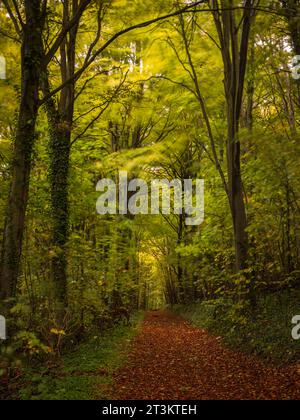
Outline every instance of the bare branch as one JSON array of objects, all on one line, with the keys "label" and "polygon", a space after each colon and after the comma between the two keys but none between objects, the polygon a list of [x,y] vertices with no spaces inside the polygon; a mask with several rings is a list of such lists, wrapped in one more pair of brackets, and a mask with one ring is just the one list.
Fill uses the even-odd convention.
[{"label": "bare branch", "polygon": [[109,107],[112,101],[116,98],[127,79],[128,72],[127,72],[116,89],[115,90],[111,98],[109,98],[106,102],[105,106],[100,111],[90,122],[82,132],[76,136],[74,140],[72,141],[71,146],[73,146],[77,140],[81,138],[93,125],[95,122],[99,120],[104,113]]},{"label": "bare branch", "polygon": [[0,27],[0,34],[7,38],[12,40],[18,43],[22,42],[21,41],[20,38],[17,38],[9,33],[8,33],[2,29]]},{"label": "bare branch", "polygon": [[16,1],[17,0],[12,0],[17,16],[20,24],[23,29],[25,25],[25,23],[23,21],[18,5]]},{"label": "bare branch", "polygon": [[[4,5],[14,25],[15,29],[17,33],[21,38],[22,34],[22,22],[18,21],[18,17],[16,17],[11,8],[8,2],[8,0],[3,0]],[[20,23],[20,27],[19,25]]]},{"label": "bare branch", "polygon": [[57,37],[54,43],[48,52],[45,57],[44,63],[45,67],[48,65],[60,47],[64,40],[66,36],[75,25],[77,25],[82,15],[92,0],[81,0],[80,4],[75,14],[71,20],[69,21],[67,25],[64,25],[60,33]]},{"label": "bare branch", "polygon": [[[64,88],[65,86],[78,80],[81,76],[95,61],[111,44],[122,36],[135,30],[147,27],[157,23],[179,15],[184,13],[191,12],[192,9],[207,2],[207,0],[202,0],[195,3],[189,5],[182,9],[176,11],[172,13],[140,23],[124,29],[118,32],[114,35],[101,47],[93,54],[90,58],[76,73],[60,86],[58,87],[40,102],[40,106],[44,104],[45,102]],[[63,34],[58,37],[56,42],[47,55],[45,64],[48,64],[56,52],[67,33],[70,29],[69,26],[77,23],[72,21],[74,21],[75,17],[70,22]],[[83,3],[88,3],[92,0],[82,0]]]}]

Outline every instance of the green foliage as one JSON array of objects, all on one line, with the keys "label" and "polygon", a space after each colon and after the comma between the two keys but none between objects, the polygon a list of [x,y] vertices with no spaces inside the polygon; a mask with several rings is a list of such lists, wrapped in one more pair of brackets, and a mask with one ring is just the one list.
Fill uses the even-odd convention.
[{"label": "green foliage", "polygon": [[28,370],[26,374],[22,379],[22,387],[19,392],[20,398],[26,400],[79,400],[104,399],[108,397],[107,392],[112,379],[113,371],[120,366],[126,361],[126,355],[124,349],[135,335],[139,327],[142,317],[142,313],[137,313],[132,319],[132,326],[120,326],[115,328],[104,334],[99,335],[97,330],[92,331],[88,341],[82,344],[72,352],[65,356],[57,363],[44,368],[39,365]]},{"label": "green foliage", "polygon": [[182,315],[191,321],[196,326],[202,328],[206,328],[216,335],[221,336],[226,344],[234,348],[260,357],[269,362],[281,365],[288,363],[296,363],[299,359],[300,353],[299,342],[294,340],[291,335],[292,326],[292,318],[299,313],[299,302],[300,294],[299,290],[294,289],[290,291],[277,292],[273,294],[268,294],[260,297],[257,302],[257,308],[255,314],[245,310],[245,306],[243,302],[233,302],[227,299],[222,299],[192,304],[188,306],[178,306],[173,308],[175,312]]},{"label": "green foliage", "polygon": [[[58,131],[70,134],[71,148],[59,138],[53,139],[45,107],[40,108],[36,128],[36,139],[31,161],[30,188],[27,208],[21,264],[16,294],[9,316],[11,339],[7,348],[1,347],[5,375],[18,376],[21,359],[25,371],[41,361],[52,363],[63,356],[64,366],[50,372],[39,365],[33,373],[33,384],[25,383],[21,398],[90,398],[93,378],[88,376],[98,367],[96,357],[107,360],[116,355],[115,347],[110,354],[109,339],[105,331],[118,324],[121,332],[131,313],[139,309],[156,309],[167,304],[189,304],[191,309],[183,309],[196,323],[226,337],[229,343],[281,362],[293,360],[298,356],[296,345],[287,341],[287,330],[283,326],[297,310],[295,289],[300,279],[300,183],[299,179],[300,145],[299,139],[300,107],[299,85],[292,79],[289,66],[293,54],[288,23],[277,14],[258,12],[252,29],[239,138],[241,149],[242,173],[249,239],[247,269],[235,275],[235,251],[233,221],[227,193],[220,172],[228,182],[228,171],[226,155],[228,131],[226,101],[224,94],[224,67],[215,23],[211,13],[198,11],[125,34],[109,45],[76,80],[73,123],[64,122],[65,115],[59,115]],[[114,215],[100,216],[96,213],[96,184],[101,177],[117,180],[119,170],[127,170],[130,178],[139,177],[150,183],[154,179],[205,179],[205,221],[200,227],[188,227],[179,215],[131,216]],[[171,1],[107,0],[92,2],[80,20],[75,44],[76,70],[84,65],[89,48],[94,52],[125,27],[174,11],[179,3]],[[9,78],[0,81],[0,233],[4,234],[9,185],[12,179],[11,162],[20,94],[20,49],[12,20],[1,3],[0,8],[0,53],[6,56]],[[46,47],[63,27],[63,3],[49,0],[44,37]],[[61,85],[63,68],[61,50],[48,65],[50,88],[54,89]],[[62,285],[64,308],[57,298],[58,276],[53,275],[53,263],[56,259],[67,265],[67,283]],[[67,353],[87,338],[96,327],[98,338],[82,346],[71,356]],[[65,98],[58,93],[52,100],[61,108]],[[79,362],[83,365],[83,374],[73,375]],[[60,241],[54,238],[53,220],[57,228]],[[53,203],[50,190],[59,192]],[[236,16],[240,21],[241,11],[235,10]]]}]

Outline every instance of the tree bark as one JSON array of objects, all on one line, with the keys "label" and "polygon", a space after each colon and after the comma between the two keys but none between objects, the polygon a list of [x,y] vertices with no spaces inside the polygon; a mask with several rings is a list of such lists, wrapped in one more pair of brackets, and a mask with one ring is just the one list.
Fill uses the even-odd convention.
[{"label": "tree bark", "polygon": [[[300,0],[281,0],[281,2],[284,12],[288,26],[289,34],[294,52],[295,55],[300,56],[300,19],[299,15],[300,11]],[[297,104],[300,108],[300,85],[298,82],[297,87]]]},{"label": "tree bark", "polygon": [[[51,96],[46,103],[50,136],[50,174],[52,218],[52,244],[53,252],[51,264],[51,275],[54,286],[56,299],[58,307],[65,307],[67,303],[67,245],[69,237],[69,173],[72,129],[74,113],[75,91],[75,81],[68,84],[61,90],[59,107]],[[75,73],[75,66],[76,40],[79,22],[70,29],[68,40],[64,40],[61,46],[60,52],[61,58],[61,77],[63,83]],[[78,0],[72,0],[72,6],[67,0],[64,4],[64,25],[68,26],[71,19],[69,15],[76,16],[78,8]],[[47,97],[50,93],[50,84],[48,78],[45,78],[43,85],[44,96]]]},{"label": "tree bark", "polygon": [[281,2],[284,9],[285,14],[288,24],[291,40],[293,45],[294,51],[296,55],[300,55],[300,20],[299,16],[300,8],[300,0],[283,0]]},{"label": "tree bark", "polygon": [[13,154],[12,167],[12,178],[7,208],[7,212],[2,246],[0,276],[0,295],[1,299],[6,299],[14,297],[16,291],[21,255],[26,210],[28,198],[30,174],[31,170],[32,154],[35,137],[35,128],[38,111],[39,93],[39,83],[43,50],[43,46],[42,35],[44,23],[44,18],[41,8],[41,0],[27,0],[23,3],[26,16],[26,22],[23,27],[22,40],[21,63],[22,72],[21,85],[21,99]]},{"label": "tree bark", "polygon": [[227,140],[228,191],[234,229],[236,262],[236,270],[238,272],[247,268],[248,250],[247,217],[244,196],[241,169],[241,145],[239,137],[239,132],[242,109],[242,103],[247,65],[251,25],[253,20],[254,12],[255,0],[244,0],[245,9],[242,13],[241,25],[236,23],[236,13],[234,9],[235,4],[233,0],[227,0],[221,1],[221,6],[218,0],[213,0],[212,4],[215,23],[218,33],[224,66],[224,82],[227,107],[227,121],[228,125]]}]

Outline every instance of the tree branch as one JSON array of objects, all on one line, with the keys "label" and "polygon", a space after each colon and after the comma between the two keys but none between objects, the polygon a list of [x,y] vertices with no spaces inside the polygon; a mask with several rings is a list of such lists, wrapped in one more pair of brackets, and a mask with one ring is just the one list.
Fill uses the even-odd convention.
[{"label": "tree branch", "polygon": [[44,64],[45,68],[50,62],[60,47],[69,31],[76,25],[89,4],[90,4],[92,0],[81,0],[81,2],[75,14],[72,19],[68,22],[68,24],[63,27],[60,33],[52,46],[45,56]]},{"label": "tree branch", "polygon": [[[89,60],[85,62],[83,66],[70,78],[65,82],[50,93],[47,97],[43,98],[40,102],[40,106],[44,104],[45,102],[64,88],[65,86],[78,80],[85,71],[94,63],[98,56],[104,52],[112,43],[122,36],[135,30],[147,27],[151,25],[168,19],[190,11],[197,6],[207,3],[207,0],[202,0],[191,4],[183,8],[172,13],[137,24],[124,29],[118,32],[114,35],[101,47],[91,56]],[[59,36],[53,47],[51,49],[47,56],[45,64],[48,64],[51,59],[56,52],[60,45],[66,34],[70,28],[68,30],[64,31],[63,30],[64,34]],[[69,25],[73,22],[72,26],[77,23],[72,19]],[[81,0],[85,3],[88,3],[92,0]]]},{"label": "tree branch", "polygon": [[[14,14],[7,0],[3,0],[4,5],[8,13],[10,18],[11,18],[14,25],[15,29],[17,33],[21,38],[22,34],[22,21],[18,22],[18,19]],[[19,24],[20,23],[21,27],[20,28]]]}]

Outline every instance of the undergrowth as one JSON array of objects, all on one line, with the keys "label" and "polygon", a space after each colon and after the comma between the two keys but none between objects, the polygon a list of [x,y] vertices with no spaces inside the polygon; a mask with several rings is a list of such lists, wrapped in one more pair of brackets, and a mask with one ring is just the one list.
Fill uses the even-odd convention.
[{"label": "undergrowth", "polygon": [[42,366],[30,367],[27,369],[18,392],[18,398],[22,400],[99,400],[108,398],[106,394],[112,379],[113,372],[126,361],[126,348],[136,334],[142,320],[143,314],[138,312],[132,317],[131,326],[119,325],[103,334],[99,335],[95,334],[87,342],[80,345],[73,352],[63,356],[59,362],[52,366],[40,367]]},{"label": "undergrowth", "polygon": [[255,314],[245,311],[242,316],[239,305],[224,299],[220,299],[216,301],[206,301],[188,305],[189,306],[179,305],[173,307],[173,311],[191,321],[195,326],[206,329],[213,333],[223,337],[225,344],[238,350],[258,356],[267,361],[278,365],[282,365],[299,361],[300,357],[300,341],[295,341],[292,337],[291,333],[293,328],[292,321],[293,316],[300,314],[300,291],[285,291],[266,295],[258,299]]}]

